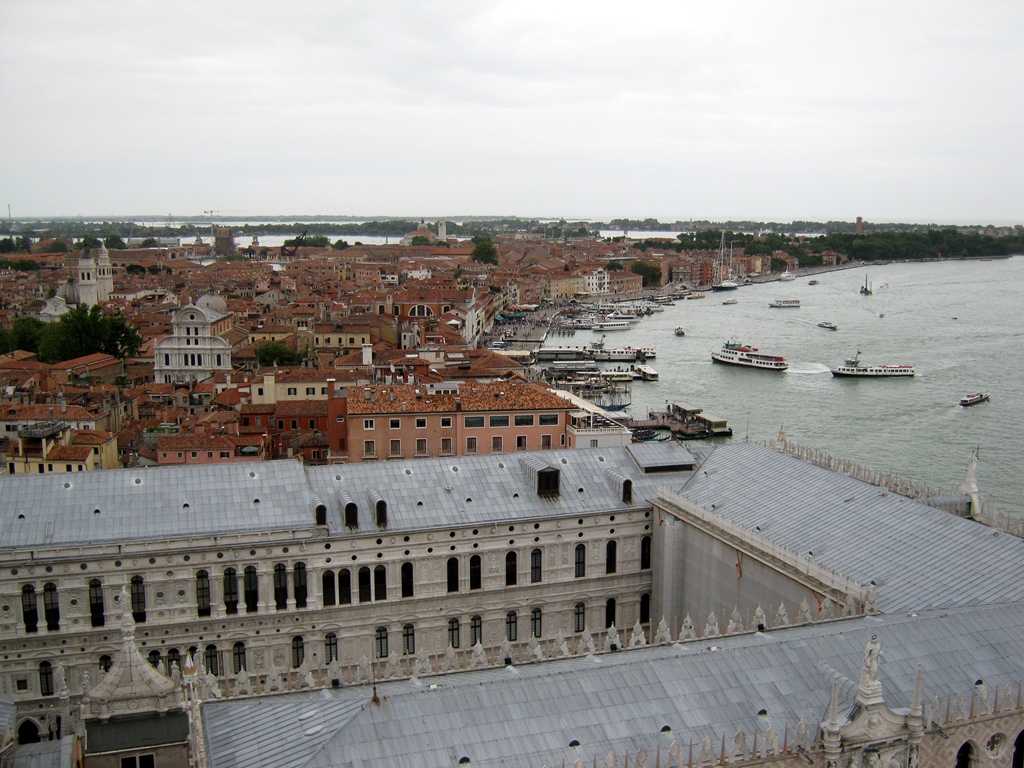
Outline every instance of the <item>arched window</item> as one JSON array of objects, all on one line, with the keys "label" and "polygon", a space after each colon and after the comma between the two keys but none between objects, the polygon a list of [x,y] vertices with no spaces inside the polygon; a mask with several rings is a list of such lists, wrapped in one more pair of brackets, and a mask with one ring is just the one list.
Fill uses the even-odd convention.
[{"label": "arched window", "polygon": [[104,674],[108,672],[112,665],[112,657],[108,655],[101,655],[99,658],[99,667],[100,671]]},{"label": "arched window", "polygon": [[470,590],[482,589],[482,567],[481,558],[478,554],[470,557],[470,566],[469,570],[470,580]]},{"label": "arched window", "polygon": [[303,637],[299,636],[294,636],[291,641],[292,663],[292,668],[297,669],[303,664],[305,656],[304,643]]},{"label": "arched window", "polygon": [[38,626],[38,604],[37,597],[34,586],[25,584],[22,588],[22,606],[23,620],[26,632],[32,633],[37,632]]},{"label": "arched window", "polygon": [[414,570],[412,562],[406,562],[401,565],[400,577],[401,575],[401,597],[414,597]]},{"label": "arched window", "polygon": [[259,586],[257,570],[255,566],[248,566],[244,569],[243,578],[243,584],[245,608],[247,613],[257,612],[258,608],[259,594]]},{"label": "arched window", "polygon": [[45,619],[48,631],[59,631],[60,613],[58,594],[56,584],[49,582],[44,585],[43,592],[44,620]]},{"label": "arched window", "polygon": [[1014,742],[1014,748],[1011,761],[1011,768],[1024,768],[1024,731],[1023,729]]},{"label": "arched window", "polygon": [[646,624],[650,623],[650,611],[651,597],[650,593],[645,593],[641,595],[640,602],[640,613],[639,620],[641,624]]},{"label": "arched window", "polygon": [[645,536],[641,538],[640,555],[640,566],[641,570],[651,569],[652,551],[652,540],[651,536]]},{"label": "arched window", "polygon": [[605,628],[610,628],[615,622],[616,606],[616,602],[614,598],[610,598],[606,601],[605,624]]},{"label": "arched window", "polygon": [[447,560],[447,591],[450,593],[459,591],[459,565],[458,558],[452,557]]},{"label": "arched window", "polygon": [[241,670],[246,670],[246,650],[244,642],[236,642],[233,646],[232,652],[233,668],[234,674],[238,674]]},{"label": "arched window", "polygon": [[482,643],[482,618],[478,615],[471,617],[471,646],[474,646],[478,643]]},{"label": "arched window", "polygon": [[336,584],[334,571],[329,570],[325,570],[322,575],[321,579],[322,583],[322,603],[324,607],[336,605],[337,600],[336,593]]},{"label": "arched window", "polygon": [[612,574],[616,573],[617,567],[617,544],[614,540],[608,542],[606,545],[606,574]]},{"label": "arched window", "polygon": [[344,509],[344,519],[346,527],[351,529],[358,528],[358,506],[352,501],[346,503]]},{"label": "arched window", "polygon": [[542,635],[542,612],[541,608],[534,608],[531,612],[531,633],[534,638],[540,638]]},{"label": "arched window", "polygon": [[155,669],[159,669],[160,664],[161,660],[161,655],[159,651],[154,649],[150,651],[147,658],[149,662]]},{"label": "arched window", "polygon": [[208,571],[201,570],[196,573],[196,599],[198,616],[203,617],[207,617],[211,615],[210,593],[210,584]]},{"label": "arched window", "polygon": [[509,611],[506,615],[506,636],[509,641],[513,642],[517,640],[518,620],[517,613],[514,611]]},{"label": "arched window", "polygon": [[274,594],[276,610],[283,610],[287,608],[288,588],[287,568],[283,563],[274,564],[273,574]]},{"label": "arched window", "polygon": [[236,614],[238,611],[238,584],[236,571],[232,568],[228,568],[224,571],[223,580],[223,590],[225,609],[226,614]]},{"label": "arched window", "polygon": [[345,605],[351,604],[352,600],[352,593],[351,574],[348,569],[341,569],[338,573],[338,605]]},{"label": "arched window", "polygon": [[325,634],[324,647],[324,663],[329,664],[339,659],[338,650],[338,639],[335,632]]},{"label": "arched window", "polygon": [[539,583],[542,579],[542,554],[540,549],[535,549],[531,551],[530,572],[531,583]]},{"label": "arched window", "polygon": [[135,622],[145,622],[146,618],[146,596],[143,576],[135,576],[131,578],[130,587],[130,595],[133,618]]},{"label": "arched window", "polygon": [[293,591],[296,608],[307,608],[307,573],[305,563],[296,563],[293,568]]},{"label": "arched window", "polygon": [[26,719],[17,727],[17,738],[18,744],[32,744],[41,742],[39,727],[33,720]]},{"label": "arched window", "polygon": [[381,626],[375,630],[375,654],[377,658],[385,658],[389,655],[388,642],[388,636],[387,627]]},{"label": "arched window", "polygon": [[414,655],[416,651],[415,648],[415,629],[412,623],[403,625],[402,644],[402,653],[405,655]]},{"label": "arched window", "polygon": [[102,585],[99,579],[92,579],[89,583],[89,602],[91,622],[91,627],[102,627],[105,623],[105,611],[103,590]]},{"label": "arched window", "polygon": [[204,665],[208,673],[216,676],[220,674],[220,662],[219,653],[216,645],[211,644],[206,646],[204,653]]},{"label": "arched window", "polygon": [[39,665],[38,669],[39,675],[40,695],[45,696],[49,696],[54,694],[53,681],[53,672],[51,663],[47,661],[43,661]]},{"label": "arched window", "polygon": [[586,576],[586,544],[578,543],[575,548],[575,565],[574,576],[577,578],[582,578]]},{"label": "arched window", "polygon": [[517,584],[517,556],[515,552],[507,552],[505,559],[505,576],[506,586],[513,586]]},{"label": "arched window", "polygon": [[458,649],[460,645],[460,623],[458,618],[451,618],[448,623],[448,644],[454,649]]},{"label": "arched window", "polygon": [[386,600],[387,596],[387,586],[386,567],[383,565],[377,565],[374,569],[374,600],[379,601]]},{"label": "arched window", "polygon": [[975,754],[973,745],[970,741],[966,741],[960,748],[957,753],[956,758],[955,768],[973,768],[975,761]]},{"label": "arched window", "polygon": [[360,603],[370,602],[372,598],[371,575],[370,569],[364,566],[359,569],[358,574],[358,585],[359,599]]},{"label": "arched window", "polygon": [[586,628],[586,608],[584,603],[580,602],[575,604],[574,609],[574,632],[583,632]]}]

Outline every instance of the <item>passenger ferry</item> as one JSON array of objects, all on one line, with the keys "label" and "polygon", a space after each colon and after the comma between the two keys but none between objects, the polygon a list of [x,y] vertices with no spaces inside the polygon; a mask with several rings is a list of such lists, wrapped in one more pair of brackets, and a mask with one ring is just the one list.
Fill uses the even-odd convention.
[{"label": "passenger ferry", "polygon": [[659,375],[657,371],[651,367],[646,365],[637,365],[634,370],[639,374],[641,381],[659,381]]},{"label": "passenger ferry", "polygon": [[606,320],[608,319],[592,323],[591,330],[596,331],[604,331],[627,330],[631,328],[631,323],[626,320]]},{"label": "passenger ferry", "polygon": [[752,367],[778,371],[785,371],[788,367],[788,360],[784,357],[761,352],[758,348],[732,341],[727,341],[721,350],[711,353],[712,361],[716,362],[748,367]]},{"label": "passenger ferry", "polygon": [[832,375],[838,377],[878,377],[882,378],[905,377],[912,377],[916,374],[913,365],[866,365],[859,360],[859,350],[854,357],[845,360],[843,364],[831,369]]},{"label": "passenger ferry", "polygon": [[800,308],[800,299],[775,299],[769,303],[769,307],[780,308]]},{"label": "passenger ferry", "polygon": [[989,400],[989,393],[969,393],[959,400],[959,405],[962,407],[966,407],[985,402]]}]

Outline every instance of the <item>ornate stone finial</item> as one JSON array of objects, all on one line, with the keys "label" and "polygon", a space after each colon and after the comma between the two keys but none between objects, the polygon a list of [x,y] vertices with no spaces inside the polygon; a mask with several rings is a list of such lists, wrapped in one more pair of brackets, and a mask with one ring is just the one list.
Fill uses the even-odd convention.
[{"label": "ornate stone finial", "polygon": [[712,763],[715,761],[714,744],[710,736],[705,736],[701,743],[700,751],[697,763],[698,765],[702,765],[706,763]]},{"label": "ornate stone finial", "polygon": [[834,618],[835,610],[835,605],[831,599],[832,598],[826,596],[826,597],[822,603],[819,613],[819,619],[830,619]]},{"label": "ornate stone finial", "polygon": [[745,733],[742,729],[738,729],[735,734],[732,746],[732,755],[741,759],[746,759],[749,755],[749,751],[747,739]]},{"label": "ornate stone finial", "polygon": [[814,618],[806,598],[801,601],[799,613],[799,623],[809,623],[813,622]]},{"label": "ornate stone finial", "polygon": [[758,631],[763,631],[769,628],[768,625],[766,616],[759,603],[755,610],[754,617],[754,628]]},{"label": "ornate stone finial", "polygon": [[784,602],[781,602],[776,612],[773,624],[774,627],[786,626],[790,624],[790,620]]},{"label": "ornate stone finial", "polygon": [[638,620],[633,627],[630,642],[630,648],[639,647],[647,646],[646,636],[641,625]]},{"label": "ornate stone finial", "polygon": [[433,671],[429,655],[426,651],[425,647],[421,646],[420,651],[417,653],[413,673],[416,676],[431,675]]},{"label": "ornate stone finial", "polygon": [[762,756],[774,755],[778,753],[778,737],[777,732],[773,726],[769,726],[764,735],[764,745],[762,749]]},{"label": "ornate stone finial", "polygon": [[385,670],[385,676],[390,678],[402,676],[402,672],[399,653],[393,649],[386,659]]},{"label": "ornate stone finial", "polygon": [[696,631],[692,619],[688,613],[685,617],[680,630],[679,639],[681,641],[691,640],[696,639]]},{"label": "ornate stone finial", "polygon": [[453,646],[449,645],[445,650],[442,663],[442,671],[453,671],[457,669],[457,655]]},{"label": "ornate stone finial", "polygon": [[507,659],[509,664],[514,663],[513,651],[511,643],[506,636],[502,641],[500,648],[503,660]]},{"label": "ornate stone finial", "polygon": [[804,719],[800,718],[797,725],[795,735],[795,746],[798,751],[807,751],[810,745],[809,729]]},{"label": "ornate stone finial", "polygon": [[704,637],[717,636],[720,632],[717,618],[713,610],[709,615],[704,630],[703,635]]},{"label": "ornate stone finial", "polygon": [[370,682],[372,678],[371,664],[368,658],[364,653],[359,660],[357,666],[357,682]]},{"label": "ornate stone finial", "polygon": [[608,631],[606,638],[604,650],[607,651],[617,650],[620,645],[620,641],[614,622],[613,622]]},{"label": "ornate stone finial", "polygon": [[488,661],[483,646],[479,640],[473,647],[471,653],[471,667],[480,668],[488,666]]},{"label": "ornate stone finial", "polygon": [[727,626],[727,633],[730,634],[739,633],[744,631],[743,620],[738,610],[738,606],[736,606],[731,614],[729,622]]},{"label": "ornate stone finial", "polygon": [[[666,644],[671,642],[671,634],[664,616],[663,616],[659,622],[654,640],[655,644]],[[692,623],[688,614],[683,626],[688,622],[692,631]]]},{"label": "ornate stone finial", "polygon": [[974,693],[978,703],[978,708],[977,710],[980,715],[988,715],[991,711],[991,703],[988,689],[983,680],[979,679],[975,682]]}]

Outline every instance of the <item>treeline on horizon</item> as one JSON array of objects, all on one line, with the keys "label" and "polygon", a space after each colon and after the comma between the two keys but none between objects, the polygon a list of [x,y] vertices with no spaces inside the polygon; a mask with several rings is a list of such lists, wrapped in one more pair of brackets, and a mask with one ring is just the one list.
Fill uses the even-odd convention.
[{"label": "treeline on horizon", "polygon": [[[744,249],[746,253],[769,255],[782,251],[798,259],[803,267],[821,263],[821,252],[834,251],[857,261],[1004,256],[1024,252],[1024,235],[994,236],[964,232],[957,228],[914,224],[862,224],[864,234],[856,235],[854,222],[730,222],[716,225],[708,220],[666,223],[653,219],[614,219],[606,223],[537,220],[511,217],[447,222],[447,234],[462,238],[478,238],[525,231],[557,239],[576,237],[599,237],[600,229],[625,229],[633,240],[646,231],[682,231],[674,241],[659,239],[638,240],[637,247],[642,251],[653,247],[678,251],[717,249],[724,237],[727,246]],[[20,222],[20,234],[0,240],[0,255],[26,253],[32,242],[42,237],[73,239],[76,247],[97,247],[101,237],[110,249],[122,248],[129,237],[143,238],[152,246],[155,238],[170,237],[178,238],[209,237],[209,225],[143,226],[133,222],[84,222],[80,220],[60,219],[50,221]],[[236,237],[267,235],[307,235],[307,243],[325,245],[331,235],[350,237],[356,245],[360,235],[402,237],[415,231],[422,222],[402,219],[385,219],[352,223],[255,223],[234,230]],[[28,261],[0,257],[0,267],[21,270],[28,268]],[[813,238],[796,234],[826,232]],[[427,222],[427,226],[436,234],[436,223]],[[335,248],[350,244],[347,240],[335,243]]]}]

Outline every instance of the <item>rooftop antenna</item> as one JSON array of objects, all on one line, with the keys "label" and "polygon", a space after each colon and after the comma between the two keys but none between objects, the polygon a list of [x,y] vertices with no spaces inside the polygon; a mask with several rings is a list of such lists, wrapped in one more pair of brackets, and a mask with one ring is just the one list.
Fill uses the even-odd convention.
[{"label": "rooftop antenna", "polygon": [[207,210],[203,212],[210,217],[211,241],[211,246],[214,240],[214,227],[213,214],[221,212],[217,210]]}]

